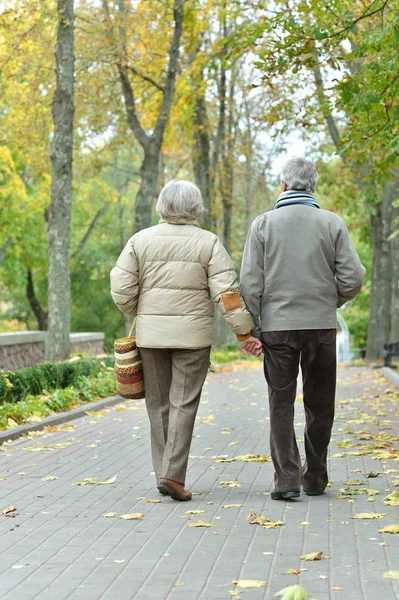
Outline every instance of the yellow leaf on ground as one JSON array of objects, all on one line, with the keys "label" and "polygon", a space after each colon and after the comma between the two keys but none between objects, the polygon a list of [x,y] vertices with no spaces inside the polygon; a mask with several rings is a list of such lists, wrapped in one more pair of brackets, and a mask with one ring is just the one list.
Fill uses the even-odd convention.
[{"label": "yellow leaf on ground", "polygon": [[241,487],[241,483],[240,485],[237,480],[232,480],[234,481],[220,481],[220,485],[224,485],[228,487],[234,488],[237,487]]},{"label": "yellow leaf on ground", "polygon": [[397,491],[393,491],[393,492],[384,498],[384,504],[388,505],[389,506],[399,506],[399,492]]},{"label": "yellow leaf on ground", "polygon": [[299,521],[299,525],[306,526],[311,524],[311,522],[307,521],[301,521],[300,523]]},{"label": "yellow leaf on ground", "polygon": [[264,524],[263,523],[263,528],[268,529],[274,529],[276,528],[284,525],[284,521],[280,521],[272,522],[271,521]]},{"label": "yellow leaf on ground", "polygon": [[270,519],[266,516],[255,516],[255,518],[249,522],[251,523],[249,524],[256,524],[263,525],[266,523],[270,522]]},{"label": "yellow leaf on ground", "polygon": [[378,530],[380,533],[385,533],[398,534],[399,532],[399,525],[397,524],[394,524],[386,526]]},{"label": "yellow leaf on ground", "polygon": [[356,519],[375,519],[382,518],[386,516],[386,514],[382,513],[357,513],[359,514],[356,514],[351,518]]},{"label": "yellow leaf on ground", "polygon": [[190,511],[185,511],[185,514],[199,514],[207,512],[204,510],[188,510]]},{"label": "yellow leaf on ground", "polygon": [[301,555],[300,558],[302,560],[308,561],[312,561],[321,560],[324,551],[316,551],[318,552],[308,553],[310,554]]},{"label": "yellow leaf on ground", "polygon": [[206,528],[217,527],[217,525],[213,523],[209,522],[205,522],[200,520],[196,522],[188,523],[189,528],[190,527],[202,527]]},{"label": "yellow leaf on ground", "polygon": [[5,507],[2,511],[2,514],[7,517],[11,517],[12,518],[18,515],[19,514],[15,506],[10,506],[6,508]]},{"label": "yellow leaf on ground", "polygon": [[113,518],[118,516],[118,514],[114,512],[107,512],[109,513],[105,513],[101,515],[101,516],[109,518]]},{"label": "yellow leaf on ground", "polygon": [[55,480],[59,478],[58,476],[48,476],[43,478],[42,477],[42,481],[51,481]]},{"label": "yellow leaf on ground", "polygon": [[138,520],[144,517],[145,515],[142,513],[129,513],[131,514],[126,514],[120,515],[120,518],[126,520]]},{"label": "yellow leaf on ground", "polygon": [[222,505],[222,508],[227,508],[242,507],[245,505],[243,504],[228,504],[226,505]]},{"label": "yellow leaf on ground", "polygon": [[147,502],[150,503],[162,503],[162,500],[160,499],[148,499]]},{"label": "yellow leaf on ground", "polygon": [[266,583],[266,580],[241,579],[243,580],[233,580],[232,584],[234,584],[238,587],[244,589],[265,587]]},{"label": "yellow leaf on ground", "polygon": [[388,571],[384,572],[383,577],[384,578],[392,579],[395,580],[399,580],[399,571],[397,570],[395,571]]}]

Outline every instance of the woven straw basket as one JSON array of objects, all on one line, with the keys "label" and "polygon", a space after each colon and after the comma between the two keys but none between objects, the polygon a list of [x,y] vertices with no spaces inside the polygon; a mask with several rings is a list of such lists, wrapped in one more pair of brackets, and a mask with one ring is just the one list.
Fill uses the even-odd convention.
[{"label": "woven straw basket", "polygon": [[120,396],[130,399],[140,399],[145,397],[144,388],[144,379],[143,368],[136,342],[136,337],[132,337],[132,333],[136,323],[136,319],[134,319],[128,337],[118,339],[114,342],[115,358],[115,367],[117,391]]}]

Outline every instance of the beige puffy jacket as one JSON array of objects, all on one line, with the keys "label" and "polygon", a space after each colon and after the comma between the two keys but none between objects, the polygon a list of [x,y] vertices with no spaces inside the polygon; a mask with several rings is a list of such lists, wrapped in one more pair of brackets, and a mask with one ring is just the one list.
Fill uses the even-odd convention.
[{"label": "beige puffy jacket", "polygon": [[161,348],[200,348],[212,345],[214,303],[219,304],[223,315],[239,339],[246,339],[255,325],[240,296],[237,278],[232,261],[216,235],[201,228],[197,220],[168,222],[162,219],[159,224],[136,233],[127,243],[111,273],[111,294],[118,308],[127,315],[137,315],[136,335],[138,347]]}]

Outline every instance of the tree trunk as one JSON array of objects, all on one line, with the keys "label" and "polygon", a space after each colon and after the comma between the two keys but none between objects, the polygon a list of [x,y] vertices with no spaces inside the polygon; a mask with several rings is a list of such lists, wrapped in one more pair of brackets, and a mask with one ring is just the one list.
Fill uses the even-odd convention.
[{"label": "tree trunk", "polygon": [[33,277],[32,271],[28,269],[27,278],[27,286],[26,288],[27,298],[31,308],[37,320],[38,325],[38,329],[43,331],[48,329],[48,314],[42,308],[36,296],[34,288]]},{"label": "tree trunk", "polygon": [[373,360],[381,358],[383,351],[384,342],[396,341],[398,320],[397,309],[397,293],[399,269],[397,265],[398,239],[389,239],[395,228],[394,221],[398,211],[393,208],[393,202],[397,196],[399,180],[396,176],[384,186],[381,197],[381,201],[376,208],[377,213],[371,217],[371,227],[373,262],[370,302],[370,310],[368,332],[367,358]]},{"label": "tree trunk", "polygon": [[212,189],[214,180],[211,175],[210,152],[209,124],[207,114],[205,96],[201,94],[195,97],[194,128],[194,144],[192,157],[195,180],[202,193],[205,209],[203,220],[205,228],[210,229],[211,225],[211,216],[210,212],[212,203]]},{"label": "tree trunk", "polygon": [[151,146],[145,150],[144,159],[140,168],[141,182],[136,198],[135,209],[134,233],[151,226],[153,205],[157,194],[157,188],[159,169],[160,150]]},{"label": "tree trunk", "polygon": [[58,28],[56,52],[56,61],[57,83],[53,104],[54,134],[51,149],[52,176],[48,239],[49,243],[49,278],[48,289],[49,323],[46,347],[46,359],[52,361],[65,359],[69,356],[70,338],[70,273],[69,268],[70,224],[72,189],[73,130],[74,108],[74,0],[58,0]]}]

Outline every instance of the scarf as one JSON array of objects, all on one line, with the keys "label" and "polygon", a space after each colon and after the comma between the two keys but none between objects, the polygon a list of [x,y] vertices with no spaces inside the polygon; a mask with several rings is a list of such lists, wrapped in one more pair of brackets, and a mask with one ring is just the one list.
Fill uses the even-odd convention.
[{"label": "scarf", "polygon": [[316,200],[315,196],[310,192],[298,190],[292,190],[281,193],[274,208],[276,209],[290,205],[301,204],[311,206],[319,209],[320,207]]}]

